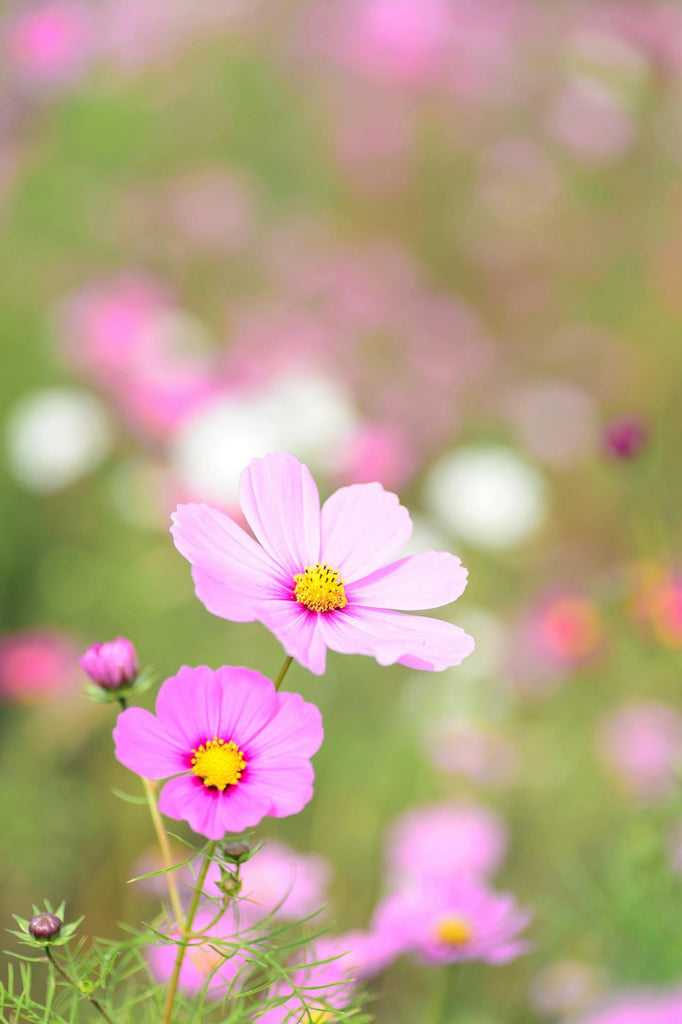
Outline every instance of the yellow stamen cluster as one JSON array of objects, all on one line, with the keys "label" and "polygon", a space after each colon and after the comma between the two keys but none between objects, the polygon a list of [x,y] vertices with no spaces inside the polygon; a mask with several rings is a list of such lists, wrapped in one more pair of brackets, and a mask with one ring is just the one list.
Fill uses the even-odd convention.
[{"label": "yellow stamen cluster", "polygon": [[226,741],[215,736],[212,740],[208,741],[192,751],[192,772],[203,779],[205,787],[214,787],[222,791],[228,786],[235,785],[239,780],[246,766],[246,762],[242,752],[233,741]]},{"label": "yellow stamen cluster", "polygon": [[328,1024],[334,1020],[334,1017],[332,1013],[322,1010],[313,1010],[311,1011],[307,1011],[300,1020],[299,1024]]},{"label": "yellow stamen cluster", "polygon": [[304,572],[294,575],[295,586],[294,595],[297,601],[313,612],[325,612],[342,609],[348,604],[344,588],[344,582],[338,571],[325,564],[317,563],[316,565],[305,568]]},{"label": "yellow stamen cluster", "polygon": [[441,919],[435,928],[437,940],[448,946],[455,947],[461,946],[468,942],[472,936],[472,929],[470,924],[463,918],[457,915],[451,915]]}]

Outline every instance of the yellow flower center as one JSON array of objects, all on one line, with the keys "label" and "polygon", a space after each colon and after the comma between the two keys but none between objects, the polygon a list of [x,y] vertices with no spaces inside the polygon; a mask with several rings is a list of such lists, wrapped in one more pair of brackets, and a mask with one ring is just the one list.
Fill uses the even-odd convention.
[{"label": "yellow flower center", "polygon": [[436,926],[436,936],[439,941],[448,946],[455,947],[463,945],[471,939],[472,935],[472,929],[469,923],[464,919],[457,915],[450,915],[441,919]]},{"label": "yellow flower center", "polygon": [[300,1019],[299,1024],[327,1024],[334,1020],[333,1014],[323,1010],[307,1010]]},{"label": "yellow flower center", "polygon": [[314,566],[305,567],[305,571],[294,576],[295,589],[294,594],[296,600],[313,612],[325,612],[345,608],[347,601],[344,589],[344,582],[338,571],[325,564],[318,563]]},{"label": "yellow flower center", "polygon": [[246,765],[243,753],[233,741],[226,741],[215,736],[212,740],[208,741],[192,751],[192,772],[203,779],[205,787],[214,787],[222,791],[228,786],[237,784]]}]

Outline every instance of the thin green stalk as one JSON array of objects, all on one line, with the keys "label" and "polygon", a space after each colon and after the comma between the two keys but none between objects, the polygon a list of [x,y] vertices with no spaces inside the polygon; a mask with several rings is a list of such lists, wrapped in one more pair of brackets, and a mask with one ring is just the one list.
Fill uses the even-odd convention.
[{"label": "thin green stalk", "polygon": [[[160,847],[165,869],[172,869],[173,865],[169,843],[158,809],[154,785],[149,779],[141,778],[154,828]],[[179,926],[183,923],[183,911],[173,871],[167,870],[166,877],[172,909]]]},{"label": "thin green stalk", "polygon": [[278,691],[283,681],[285,676],[293,661],[293,657],[287,657],[285,660],[275,681],[275,689]]},{"label": "thin green stalk", "polygon": [[53,957],[49,946],[45,946],[45,953],[48,960],[51,965],[69,985],[73,987],[83,998],[87,998],[100,1015],[110,1024],[114,1024],[114,1022],[107,1012],[93,995],[85,993],[76,979],[70,976]]},{"label": "thin green stalk", "polygon": [[215,841],[210,843],[201,868],[182,930],[182,935],[169,984],[163,1016],[161,1024],[170,1024],[171,1016],[178,986],[179,978],[187,947],[191,937],[192,927],[199,903],[208,870],[217,844]]}]

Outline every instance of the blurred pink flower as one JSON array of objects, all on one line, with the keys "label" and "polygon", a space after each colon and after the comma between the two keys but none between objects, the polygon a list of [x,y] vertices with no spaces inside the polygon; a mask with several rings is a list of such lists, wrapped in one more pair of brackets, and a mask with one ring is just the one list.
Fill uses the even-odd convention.
[{"label": "blurred pink flower", "polygon": [[113,641],[92,645],[79,659],[79,664],[93,682],[105,689],[117,689],[131,684],[139,673],[139,664],[135,648],[130,640],[119,636]]},{"label": "blurred pink flower", "polygon": [[682,1019],[682,990],[677,989],[668,992],[651,990],[647,991],[637,990],[612,997],[601,1009],[580,1018],[575,1024],[679,1024]]},{"label": "blurred pink flower", "polygon": [[654,562],[645,562],[634,567],[634,588],[633,611],[634,617],[651,631],[656,639],[666,647],[675,650],[682,648],[682,573],[675,568]]},{"label": "blurred pink flower", "polygon": [[76,689],[79,674],[77,648],[74,641],[64,634],[46,630],[20,632],[0,637],[0,699],[22,703],[32,703],[64,695]]},{"label": "blurred pink flower", "polygon": [[79,77],[96,54],[98,43],[95,9],[90,4],[72,0],[47,0],[28,7],[9,17],[2,29],[2,47],[9,70],[25,80],[38,84],[51,85],[67,83]]},{"label": "blurred pink flower", "polygon": [[344,451],[340,453],[336,468],[335,476],[344,483],[352,481],[359,483],[378,481],[386,487],[399,487],[409,481],[416,468],[416,458],[411,446],[410,438],[398,428],[378,423],[363,423],[351,438]]},{"label": "blurred pink flower", "polygon": [[603,629],[598,609],[590,599],[580,594],[568,592],[558,593],[543,600],[534,612],[532,626],[539,651],[551,661],[567,667],[582,663],[597,652],[602,639]]},{"label": "blurred pink flower", "polygon": [[[199,910],[195,918],[194,931],[199,932],[206,929],[201,939],[189,943],[179,977],[179,988],[190,993],[197,992],[206,985],[209,996],[213,998],[223,998],[240,970],[247,962],[246,954],[239,948],[239,928],[233,911],[229,910],[217,924],[208,927],[217,914],[214,907]],[[179,933],[171,933],[170,937],[175,941],[148,947],[146,951],[151,971],[155,979],[161,983],[167,982],[172,974],[178,948]],[[226,951],[226,957],[221,956],[210,944],[212,939],[233,939]]]},{"label": "blurred pink flower", "polygon": [[672,708],[662,703],[650,702],[630,702],[613,711],[602,724],[599,734],[600,752],[605,763],[628,793],[645,800],[656,800],[673,793],[678,783],[678,773],[682,759],[682,717]]},{"label": "blurred pink flower", "polygon": [[310,1020],[319,1022],[332,1021],[334,1016],[328,1012],[346,1007],[352,1000],[355,988],[355,978],[354,965],[349,954],[345,953],[339,940],[323,937],[314,942],[305,959],[306,963],[291,972],[289,981],[278,983],[269,993],[269,1000],[280,999],[280,1003],[254,1018],[260,1024],[293,1024]]},{"label": "blurred pink flower", "polygon": [[631,146],[635,137],[635,123],[632,113],[623,98],[596,80],[576,78],[566,84],[556,98],[548,116],[547,125],[552,136],[564,145],[575,159],[591,164],[597,164],[613,162],[621,158]]},{"label": "blurred pink flower", "polygon": [[604,431],[604,446],[607,454],[615,458],[626,460],[635,458],[645,447],[649,438],[649,432],[644,422],[634,416],[624,416],[609,422]]},{"label": "blurred pink flower", "polygon": [[492,892],[481,882],[471,878],[462,877],[433,880],[417,888],[399,892],[385,899],[378,907],[373,920],[373,931],[392,941],[397,952],[417,954],[424,963],[438,965],[467,960],[479,960],[494,964],[507,963],[528,951],[531,944],[518,938],[519,932],[526,928],[532,916],[530,912],[520,909],[511,894]]},{"label": "blurred pink flower", "polygon": [[224,666],[215,672],[205,666],[193,668],[185,667],[162,684],[156,700],[156,716],[142,708],[130,708],[120,713],[114,731],[117,759],[129,769],[149,779],[169,779],[160,793],[159,810],[171,818],[186,820],[195,831],[212,839],[222,839],[226,832],[240,832],[259,823],[266,816],[282,817],[298,813],[312,797],[313,770],[309,760],[322,743],[323,733],[319,710],[296,694],[275,691],[272,681],[249,669]]},{"label": "blurred pink flower", "polygon": [[[321,910],[328,900],[327,890],[331,868],[323,858],[313,854],[300,854],[285,844],[274,840],[266,840],[262,848],[239,868],[242,885],[239,898],[241,906],[245,906],[256,916],[264,917],[273,914],[284,920],[298,921]],[[211,890],[220,879],[220,869],[212,863],[207,875],[205,892],[219,896],[219,889]]]},{"label": "blurred pink flower", "polygon": [[206,505],[180,505],[174,515],[172,533],[177,549],[192,563],[196,594],[210,612],[234,621],[261,621],[274,633],[289,655],[316,674],[324,674],[327,648],[343,653],[373,656],[382,665],[397,663],[435,672],[460,663],[473,649],[473,640],[460,628],[443,620],[402,614],[402,609],[419,610],[451,603],[465,590],[467,573],[456,556],[442,552],[428,552],[391,562],[407,544],[412,528],[410,516],[395,494],[386,491],[378,484],[359,484],[339,489],[320,507],[318,491],[309,469],[288,453],[276,453],[252,461],[240,477],[240,506],[259,544],[226,516]]},{"label": "blurred pink flower", "polygon": [[443,803],[410,810],[395,822],[387,840],[387,862],[389,882],[393,888],[414,887],[433,879],[445,879],[465,876],[488,876],[500,867],[507,850],[508,840],[506,828],[498,816],[483,806],[471,803]]}]

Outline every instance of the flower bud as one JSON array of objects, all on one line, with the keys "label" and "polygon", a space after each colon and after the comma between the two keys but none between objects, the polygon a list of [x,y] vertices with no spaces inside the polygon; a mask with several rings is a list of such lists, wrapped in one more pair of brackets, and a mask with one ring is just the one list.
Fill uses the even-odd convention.
[{"label": "flower bud", "polygon": [[49,942],[58,935],[62,927],[62,922],[58,916],[52,913],[43,913],[35,915],[31,918],[28,925],[28,929],[30,933],[36,940]]},{"label": "flower bud", "polygon": [[635,417],[622,417],[611,422],[606,428],[604,436],[604,443],[607,454],[617,459],[628,460],[638,456],[648,441],[649,435],[646,425]]},{"label": "flower bud", "polygon": [[118,637],[113,641],[92,645],[79,660],[81,666],[93,682],[104,690],[118,690],[131,685],[135,680],[139,672],[139,664],[134,647],[129,639]]},{"label": "flower bud", "polygon": [[218,888],[228,900],[237,896],[241,891],[243,882],[236,875],[227,870],[221,870],[221,879],[216,883]]},{"label": "flower bud", "polygon": [[242,841],[229,841],[221,845],[220,849],[220,853],[225,860],[238,865],[248,858],[251,852],[249,844]]}]

